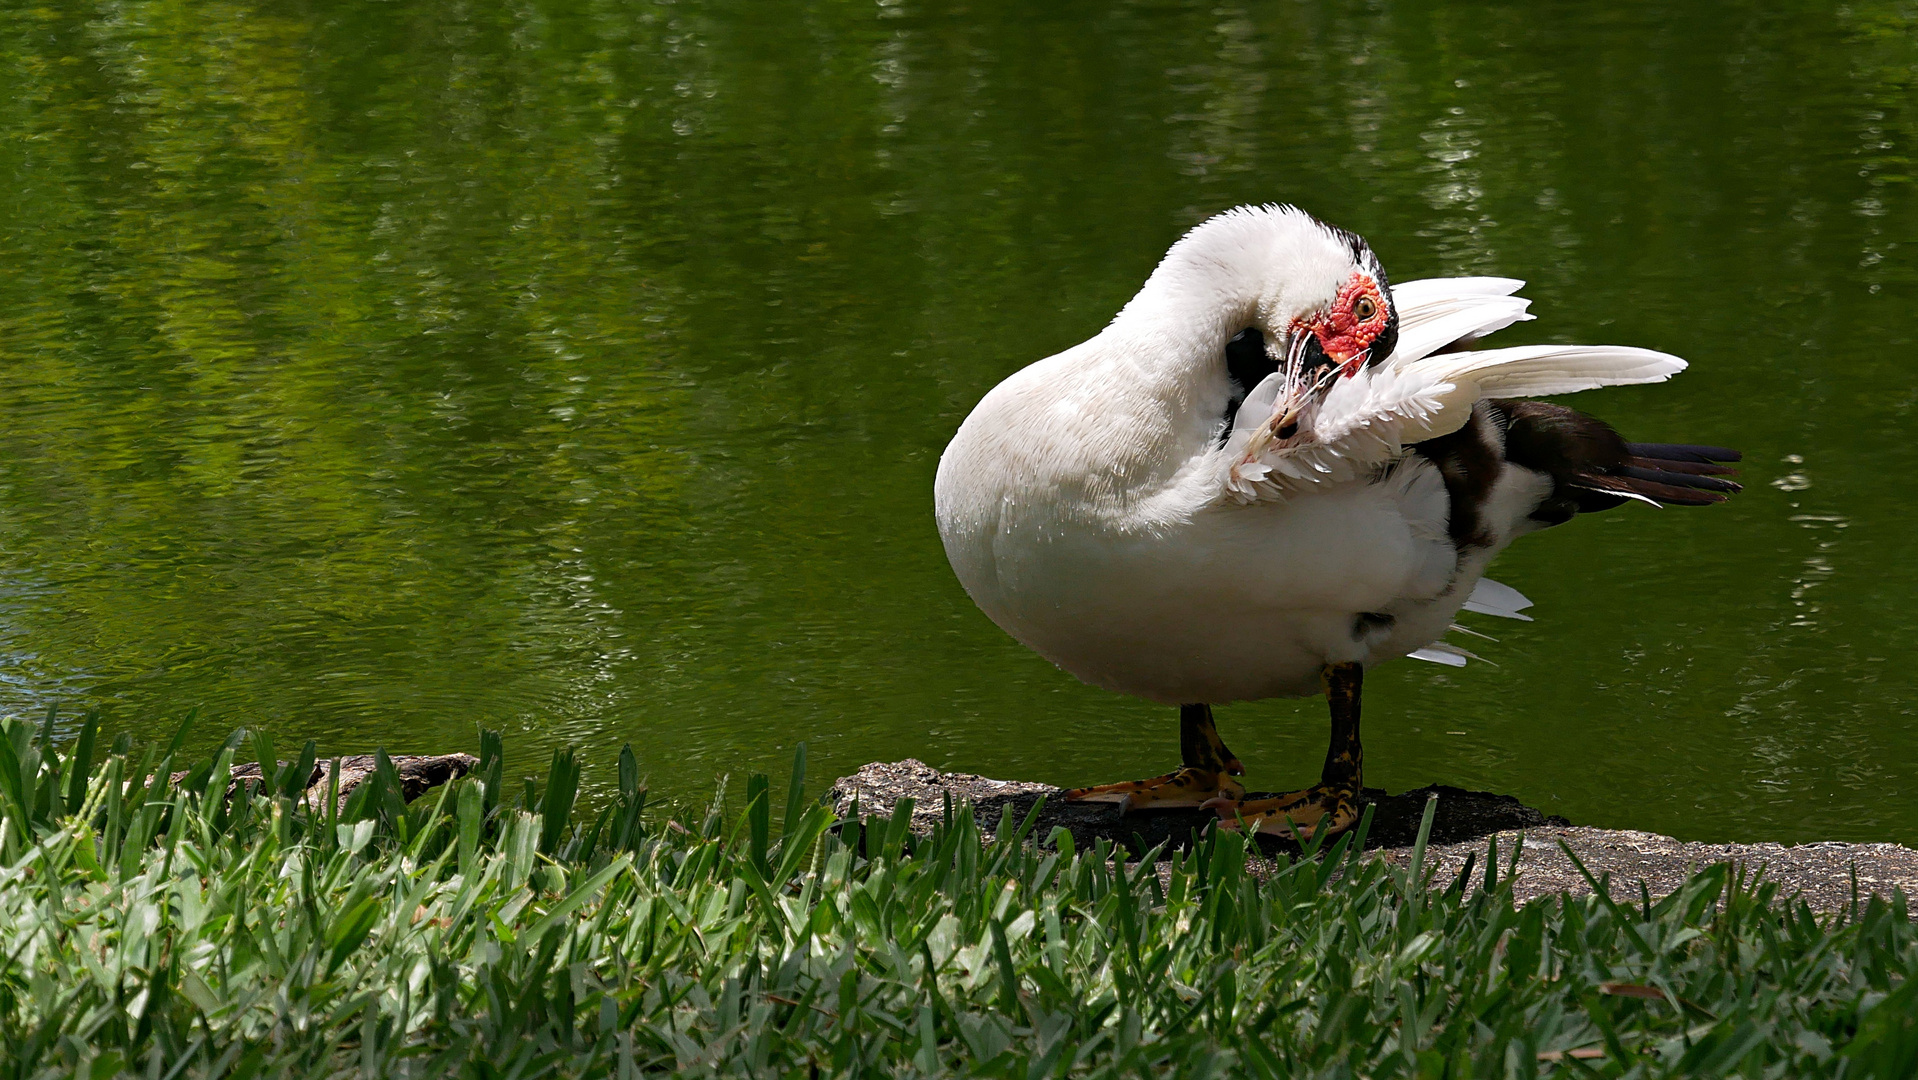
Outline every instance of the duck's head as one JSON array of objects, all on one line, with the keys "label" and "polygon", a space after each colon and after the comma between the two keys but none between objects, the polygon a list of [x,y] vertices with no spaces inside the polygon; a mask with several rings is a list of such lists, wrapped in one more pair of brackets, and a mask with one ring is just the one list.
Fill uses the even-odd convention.
[{"label": "duck's head", "polygon": [[[1283,330],[1272,336],[1260,326],[1248,326],[1228,341],[1224,351],[1226,365],[1242,401],[1256,399],[1253,403],[1269,411],[1271,439],[1282,443],[1299,438],[1302,431],[1309,433],[1319,408],[1340,380],[1353,378],[1390,355],[1398,336],[1397,317],[1382,270],[1354,269],[1329,300],[1285,319]],[[1269,379],[1268,393],[1255,393]]]},{"label": "duck's head", "polygon": [[1389,357],[1398,339],[1398,318],[1385,272],[1369,245],[1359,235],[1326,224],[1293,206],[1239,207],[1207,220],[1177,242],[1120,319],[1136,319],[1170,331],[1189,346],[1181,367],[1218,370],[1221,365],[1233,388],[1225,419],[1229,430],[1241,408],[1256,403],[1267,439],[1287,443],[1307,440],[1319,408],[1339,381],[1356,377]]}]

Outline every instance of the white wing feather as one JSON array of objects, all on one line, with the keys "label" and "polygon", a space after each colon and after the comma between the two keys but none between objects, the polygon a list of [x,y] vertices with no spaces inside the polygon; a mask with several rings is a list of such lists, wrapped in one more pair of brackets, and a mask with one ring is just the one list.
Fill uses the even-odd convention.
[{"label": "white wing feather", "polygon": [[[1481,578],[1464,604],[1464,610],[1523,621],[1533,621],[1532,617],[1522,613],[1522,609],[1532,606],[1532,602],[1517,590],[1492,580]],[[1406,654],[1411,658],[1457,667],[1465,666],[1468,659],[1484,661],[1482,657],[1444,641],[1437,641]],[[1480,637],[1487,636],[1454,624],[1453,629]]]},{"label": "white wing feather", "polygon": [[1458,277],[1448,278],[1420,279],[1397,284],[1392,289],[1393,298],[1400,310],[1401,325],[1407,320],[1421,318],[1421,312],[1451,302],[1491,296],[1508,296],[1524,286],[1524,280],[1499,277]]},{"label": "white wing feather", "polygon": [[1570,393],[1607,386],[1662,382],[1686,368],[1686,361],[1662,352],[1625,346],[1572,346],[1542,345],[1431,356],[1418,363],[1415,367],[1454,382],[1474,381],[1483,396],[1538,396]]},{"label": "white wing feather", "polygon": [[1498,582],[1482,578],[1477,583],[1463,606],[1464,610],[1489,615],[1523,621],[1532,621],[1532,617],[1522,613],[1523,609],[1533,606],[1533,602],[1517,590]]},{"label": "white wing feather", "polygon": [[1535,317],[1527,313],[1530,301],[1520,297],[1482,298],[1469,304],[1447,305],[1453,309],[1420,320],[1408,329],[1401,320],[1399,343],[1388,363],[1401,368],[1423,359],[1445,347],[1462,342],[1469,343],[1520,321],[1529,321]]},{"label": "white wing feather", "polygon": [[1309,441],[1281,447],[1268,438],[1254,440],[1269,421],[1283,381],[1282,372],[1269,376],[1250,392],[1239,409],[1226,448],[1230,465],[1225,487],[1230,496],[1244,502],[1301,492],[1319,483],[1349,481],[1404,455],[1406,446],[1453,432],[1466,423],[1475,404],[1486,397],[1564,394],[1607,386],[1660,382],[1685,369],[1685,360],[1652,350],[1620,346],[1537,345],[1503,349],[1434,352],[1528,319],[1528,301],[1511,294],[1523,283],[1503,278],[1463,278],[1410,281],[1392,290],[1400,315],[1400,342],[1391,357],[1333,385],[1312,425]]}]

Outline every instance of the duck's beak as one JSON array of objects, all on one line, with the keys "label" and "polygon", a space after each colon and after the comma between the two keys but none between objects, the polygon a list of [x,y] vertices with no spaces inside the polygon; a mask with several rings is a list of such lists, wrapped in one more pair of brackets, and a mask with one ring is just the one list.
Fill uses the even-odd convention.
[{"label": "duck's beak", "polygon": [[1327,353],[1317,334],[1309,329],[1300,329],[1293,341],[1287,355],[1285,388],[1273,407],[1272,436],[1281,441],[1296,437],[1300,427],[1324,397],[1341,365]]}]

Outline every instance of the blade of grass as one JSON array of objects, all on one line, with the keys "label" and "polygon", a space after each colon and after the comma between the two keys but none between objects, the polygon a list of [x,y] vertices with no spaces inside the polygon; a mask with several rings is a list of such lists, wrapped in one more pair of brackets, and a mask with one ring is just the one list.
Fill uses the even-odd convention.
[{"label": "blade of grass", "polygon": [[67,813],[73,814],[78,812],[86,796],[88,779],[92,774],[95,765],[94,756],[99,728],[99,714],[97,710],[92,710],[87,713],[73,751],[69,759],[66,777],[67,787],[65,798]]},{"label": "blade of grass", "polygon": [[781,824],[781,835],[790,835],[797,826],[804,811],[804,792],[806,776],[807,746],[803,740],[796,745],[785,810]]}]

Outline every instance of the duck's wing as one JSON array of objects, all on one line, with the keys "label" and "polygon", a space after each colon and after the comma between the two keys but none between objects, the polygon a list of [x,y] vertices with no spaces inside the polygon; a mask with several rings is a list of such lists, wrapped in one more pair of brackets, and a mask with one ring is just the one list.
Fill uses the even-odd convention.
[{"label": "duck's wing", "polygon": [[1555,395],[1608,386],[1661,382],[1687,367],[1683,359],[1653,350],[1621,346],[1538,345],[1480,351],[1467,347],[1494,331],[1530,318],[1527,300],[1513,295],[1523,283],[1506,278],[1458,278],[1411,281],[1392,290],[1400,320],[1400,340],[1391,357],[1335,384],[1313,424],[1310,438],[1292,445],[1259,436],[1282,389],[1283,374],[1270,376],[1246,396],[1226,445],[1230,471],[1225,484],[1229,494],[1242,501],[1285,496],[1320,483],[1353,480],[1401,456],[1410,445],[1456,431],[1470,419],[1473,406],[1483,398]]}]

